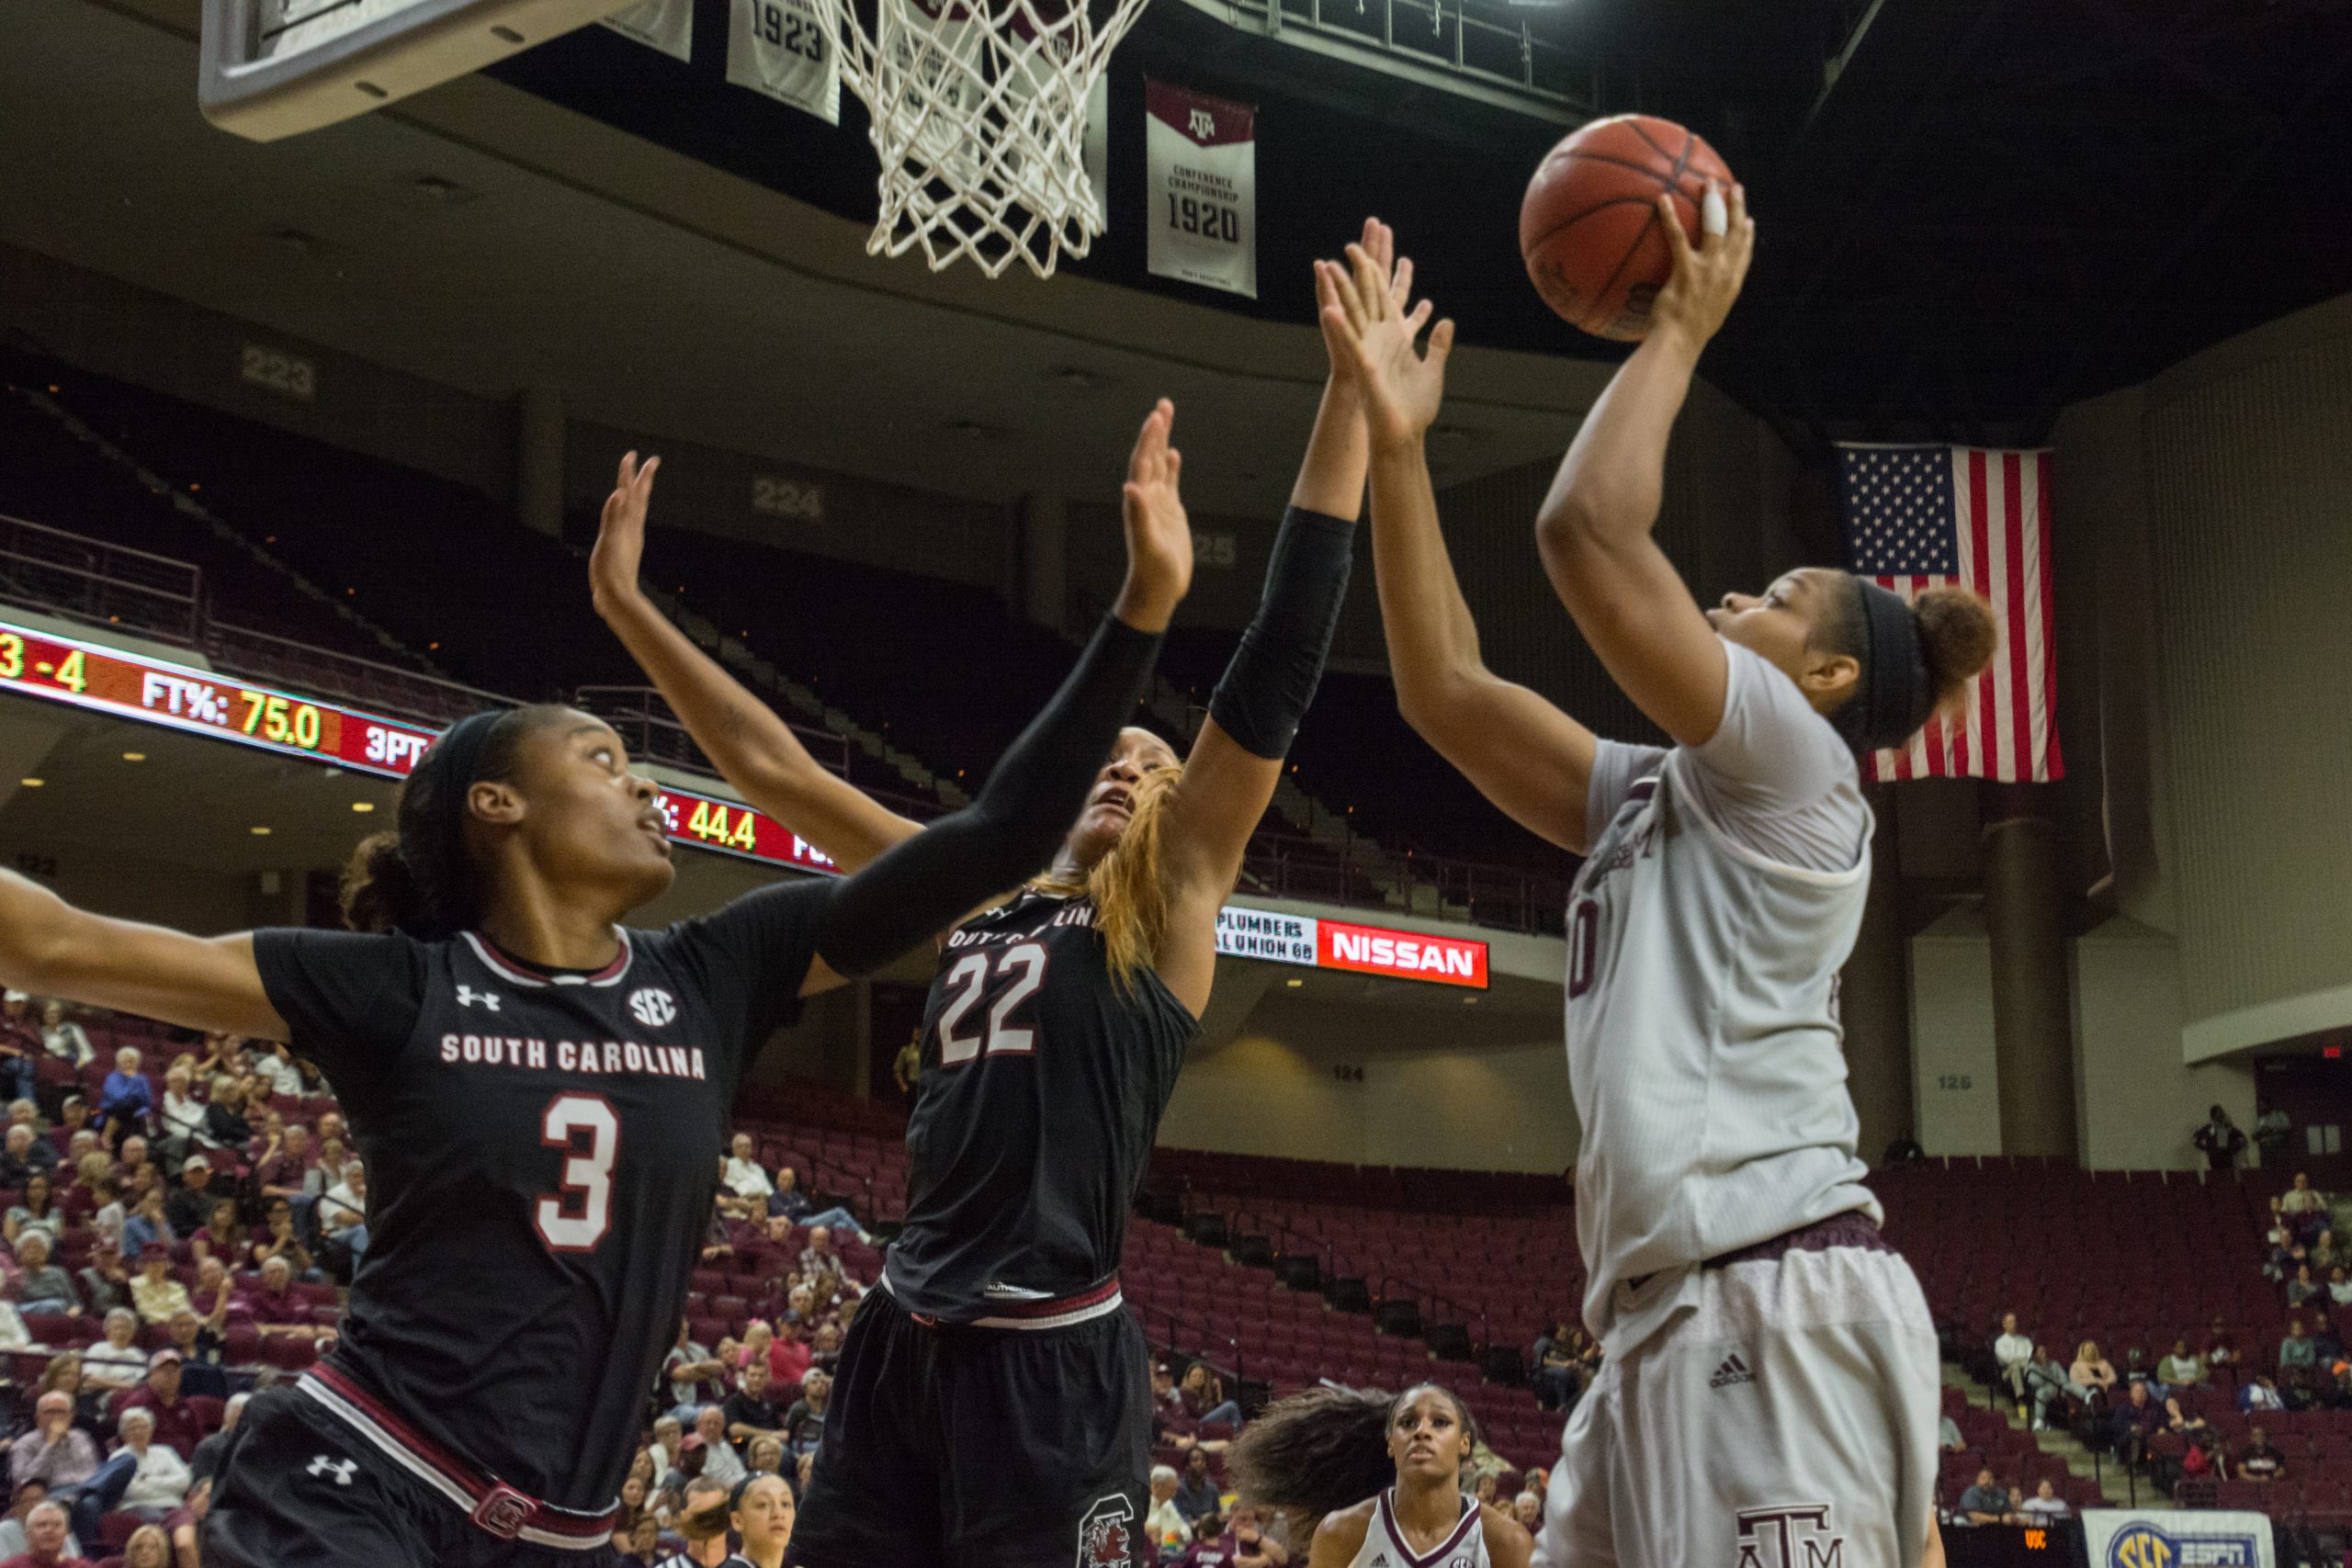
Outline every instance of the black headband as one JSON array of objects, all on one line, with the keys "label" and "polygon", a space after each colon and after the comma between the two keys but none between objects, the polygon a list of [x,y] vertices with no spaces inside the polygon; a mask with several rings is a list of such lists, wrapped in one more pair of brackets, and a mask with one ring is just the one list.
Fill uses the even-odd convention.
[{"label": "black headband", "polygon": [[1860,590],[1866,628],[1863,689],[1853,704],[1862,750],[1902,747],[1928,720],[1934,709],[1935,691],[1913,611],[1906,600],[1859,575],[1853,579]]},{"label": "black headband", "polygon": [[471,784],[478,780],[481,759],[495,728],[507,715],[507,710],[476,712],[450,726],[435,740],[414,770],[416,776],[431,773],[439,786],[434,816],[428,820],[402,824],[402,833],[426,835],[433,844],[429,863],[454,868],[466,865],[463,830],[468,813],[467,799]]}]

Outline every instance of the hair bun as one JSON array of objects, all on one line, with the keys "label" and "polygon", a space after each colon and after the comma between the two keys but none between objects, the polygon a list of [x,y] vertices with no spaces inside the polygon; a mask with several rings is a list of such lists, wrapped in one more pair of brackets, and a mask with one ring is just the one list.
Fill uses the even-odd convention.
[{"label": "hair bun", "polygon": [[396,831],[386,830],[370,835],[355,847],[341,877],[340,903],[346,925],[356,931],[379,932],[414,924],[424,911],[423,893]]},{"label": "hair bun", "polygon": [[1987,600],[1973,592],[1956,587],[1937,587],[1920,593],[1913,604],[1912,610],[1924,659],[1935,690],[1936,709],[1947,710],[1962,699],[1968,682],[1988,667],[1998,646],[1998,626]]}]

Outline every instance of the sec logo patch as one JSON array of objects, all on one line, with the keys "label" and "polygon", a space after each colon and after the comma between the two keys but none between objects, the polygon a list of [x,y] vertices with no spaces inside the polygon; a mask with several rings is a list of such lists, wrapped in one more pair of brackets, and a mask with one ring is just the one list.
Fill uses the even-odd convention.
[{"label": "sec logo patch", "polygon": [[677,1015],[675,1000],[668,991],[656,987],[643,987],[632,993],[628,1000],[628,1009],[638,1021],[649,1028],[663,1027],[674,1021]]}]

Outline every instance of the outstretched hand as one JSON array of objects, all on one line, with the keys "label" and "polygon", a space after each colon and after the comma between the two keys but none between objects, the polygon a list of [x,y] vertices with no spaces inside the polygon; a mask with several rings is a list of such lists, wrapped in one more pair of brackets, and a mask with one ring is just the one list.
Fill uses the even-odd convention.
[{"label": "outstretched hand", "polygon": [[639,580],[644,544],[644,532],[653,479],[661,460],[657,456],[639,464],[633,449],[621,457],[615,488],[604,503],[599,533],[590,558],[592,601],[601,615],[639,593]]},{"label": "outstretched hand", "polygon": [[[1365,219],[1358,246],[1370,260],[1374,274],[1385,282],[1400,311],[1409,299],[1413,267],[1410,258],[1398,259],[1396,254],[1394,229],[1376,218]],[[1330,379],[1334,388],[1349,395],[1361,395],[1361,375],[1354,357],[1327,327],[1324,334],[1330,365]],[[1321,277],[1322,262],[1316,262],[1318,308],[1330,306],[1337,297],[1327,295]]]},{"label": "outstretched hand", "polygon": [[1434,310],[1427,299],[1408,310],[1413,269],[1408,257],[1387,267],[1362,243],[1347,247],[1347,263],[1317,262],[1317,281],[1321,326],[1335,367],[1345,359],[1361,387],[1371,436],[1376,446],[1417,442],[1434,421],[1442,400],[1444,367],[1454,340],[1452,320],[1440,321],[1430,332],[1425,354],[1415,346]]},{"label": "outstretched hand", "polygon": [[[1650,333],[1679,333],[1695,351],[1719,332],[1740,291],[1753,255],[1756,226],[1747,209],[1743,185],[1731,185],[1723,233],[1702,232],[1695,243],[1683,226],[1672,196],[1662,192],[1657,201],[1673,257],[1673,273],[1652,304]],[[1709,205],[1723,203],[1725,193],[1710,182]]]},{"label": "outstretched hand", "polygon": [[1121,504],[1128,558],[1127,577],[1114,614],[1131,626],[1148,632],[1164,631],[1176,605],[1188,592],[1193,563],[1190,522],[1180,492],[1182,454],[1169,443],[1175,411],[1171,400],[1162,398],[1144,422],[1131,457]]}]

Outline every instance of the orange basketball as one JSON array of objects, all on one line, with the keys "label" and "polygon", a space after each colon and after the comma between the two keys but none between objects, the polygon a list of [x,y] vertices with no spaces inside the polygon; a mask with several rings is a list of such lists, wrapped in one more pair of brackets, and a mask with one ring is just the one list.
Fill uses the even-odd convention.
[{"label": "orange basketball", "polygon": [[1733,176],[1707,141],[1678,124],[1648,116],[1624,115],[1589,122],[1558,143],[1536,169],[1523,198],[1519,232],[1525,265],[1541,296],[1560,316],[1584,331],[1611,340],[1637,341],[1648,331],[1651,301],[1671,275],[1672,253],[1655,202],[1660,191],[1673,191],[1683,227],[1695,242],[1700,238],[1700,205],[1710,179],[1728,189]]}]

